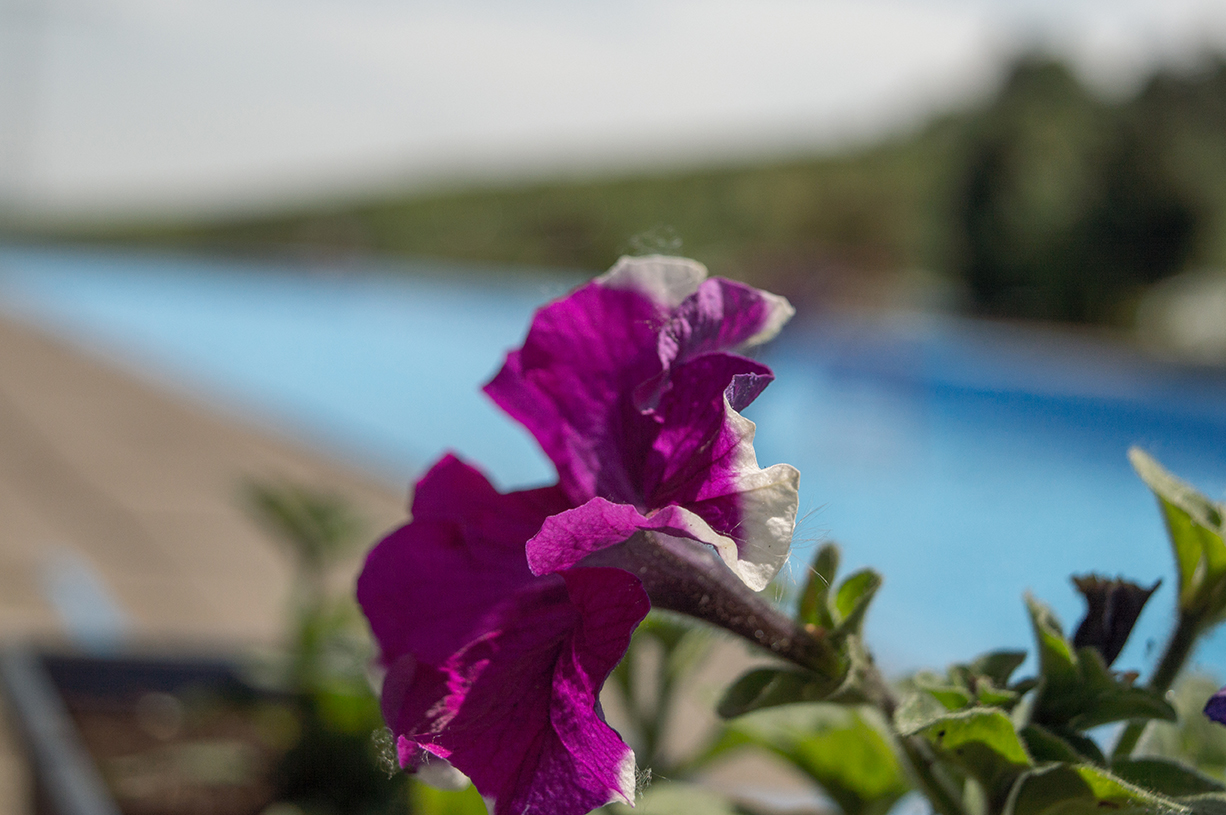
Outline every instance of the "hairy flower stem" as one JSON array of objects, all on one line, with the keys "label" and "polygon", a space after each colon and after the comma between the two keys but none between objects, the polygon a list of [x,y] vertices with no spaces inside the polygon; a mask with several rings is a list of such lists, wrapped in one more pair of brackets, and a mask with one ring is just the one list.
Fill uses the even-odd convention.
[{"label": "hairy flower stem", "polygon": [[898,743],[912,771],[912,776],[920,791],[929,801],[934,811],[940,815],[967,815],[967,810],[960,799],[937,776],[935,772],[936,760],[929,745],[917,737],[898,736]]},{"label": "hairy flower stem", "polygon": [[939,815],[969,815],[960,795],[939,778],[935,770],[937,761],[930,745],[919,736],[905,736],[897,732],[894,717],[898,702],[891,687],[867,653],[852,668],[859,671],[858,684],[866,701],[878,709],[889,725],[899,752],[909,767],[913,781]]},{"label": "hairy flower stem", "polygon": [[[1191,654],[1197,639],[1205,627],[1201,615],[1181,610],[1178,621],[1160,661],[1147,685],[1148,689],[1164,695],[1169,690]],[[1112,752],[1112,757],[1116,759],[1129,757],[1135,748],[1147,725],[1147,721],[1133,721],[1128,724]]]},{"label": "hairy flower stem", "polygon": [[[892,689],[866,652],[850,666],[819,630],[800,624],[748,588],[709,550],[686,541],[652,533],[639,533],[620,546],[591,555],[583,565],[618,567],[638,575],[654,606],[701,619],[737,635],[797,665],[832,679],[838,679],[849,669],[858,673],[855,683],[864,702],[878,709],[892,728],[897,702]],[[935,772],[936,760],[929,745],[920,738],[895,733],[899,749],[911,769],[913,780],[939,815],[968,815],[960,798]]]},{"label": "hairy flower stem", "polygon": [[807,629],[747,587],[713,552],[692,542],[650,533],[639,533],[620,546],[598,553],[585,561],[584,565],[618,567],[636,574],[642,582],[654,606],[701,619],[746,639],[793,663],[834,680],[843,674],[845,666],[835,649],[815,631]]}]

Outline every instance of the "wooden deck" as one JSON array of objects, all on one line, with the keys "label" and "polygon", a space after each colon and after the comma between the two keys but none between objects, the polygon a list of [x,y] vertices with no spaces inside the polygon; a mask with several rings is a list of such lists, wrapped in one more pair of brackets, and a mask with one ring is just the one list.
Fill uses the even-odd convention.
[{"label": "wooden deck", "polygon": [[[28,327],[0,319],[0,642],[60,643],[85,636],[118,636],[133,644],[227,647],[276,642],[288,608],[289,560],[242,510],[238,497],[243,478],[287,479],[339,493],[354,502],[374,535],[402,519],[405,487],[380,483],[291,443],[168,393]],[[0,813],[25,811],[24,782],[10,742],[0,745]],[[358,554],[337,578],[350,584],[361,560]]]}]

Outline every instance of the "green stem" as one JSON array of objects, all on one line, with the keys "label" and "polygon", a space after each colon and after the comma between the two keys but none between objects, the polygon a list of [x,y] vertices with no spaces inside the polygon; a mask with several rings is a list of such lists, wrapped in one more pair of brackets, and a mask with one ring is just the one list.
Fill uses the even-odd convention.
[{"label": "green stem", "polygon": [[[1147,684],[1147,688],[1159,694],[1165,694],[1170,688],[1190,656],[1203,626],[1200,615],[1181,611],[1177,625],[1173,632],[1155,672]],[[1131,755],[1146,727],[1148,721],[1133,721],[1128,724],[1112,752],[1112,759],[1126,758]]]},{"label": "green stem", "polygon": [[935,761],[930,752],[928,745],[915,737],[898,736],[898,741],[906,758],[921,792],[927,797],[935,812],[945,815],[968,815],[962,803],[934,773]]}]

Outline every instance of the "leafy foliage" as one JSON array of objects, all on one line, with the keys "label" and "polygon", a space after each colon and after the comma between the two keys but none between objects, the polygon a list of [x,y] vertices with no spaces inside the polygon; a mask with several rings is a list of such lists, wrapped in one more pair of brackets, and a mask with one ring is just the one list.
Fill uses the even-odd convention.
[{"label": "leafy foliage", "polygon": [[1178,722],[1154,722],[1147,730],[1136,751],[1140,755],[1185,761],[1198,770],[1220,779],[1226,777],[1226,729],[1201,714],[1206,699],[1216,691],[1221,684],[1208,677],[1200,674],[1192,674],[1181,678],[1168,695],[1178,714]]},{"label": "leafy foliage", "polygon": [[[724,697],[721,714],[749,714],[731,723],[715,752],[749,744],[762,746],[808,773],[848,813],[859,814],[896,799],[908,785],[918,786],[944,815],[1061,815],[1102,811],[1226,813],[1226,787],[1220,778],[1226,762],[1226,734],[1204,720],[1198,710],[1215,686],[1203,681],[1185,691],[1177,712],[1159,684],[1137,685],[1135,675],[1111,672],[1101,647],[1119,650],[1151,591],[1125,581],[1079,580],[1094,590],[1126,590],[1137,594],[1138,602],[1125,602],[1126,619],[1114,620],[1103,602],[1097,610],[1103,641],[1075,648],[1050,608],[1031,596],[1026,599],[1035,639],[1038,672],[1033,677],[1013,678],[1027,657],[1023,651],[996,651],[938,673],[918,672],[905,685],[889,726],[881,730],[857,708],[843,708],[844,719],[831,726],[837,704],[862,703],[870,690],[871,660],[858,638],[864,610],[880,582],[874,572],[858,572],[834,587],[839,555],[832,546],[820,549],[798,606],[798,619],[844,647],[853,667],[837,688],[793,667],[755,669],[741,678]],[[1184,627],[1201,634],[1224,613],[1217,603],[1226,553],[1222,547],[1222,508],[1169,475],[1140,451],[1132,451],[1134,465],[1159,497],[1181,572],[1180,623],[1172,639],[1179,642]],[[1108,723],[1129,722],[1128,732],[1152,720],[1158,724],[1142,749],[1154,755],[1133,755],[1127,731],[1109,760],[1091,731]],[[854,767],[892,765],[909,768],[880,790],[830,757],[855,756]],[[1178,645],[1162,661],[1183,663],[1189,649]],[[890,742],[875,742],[873,734],[889,736]]]},{"label": "leafy foliage", "polygon": [[729,718],[760,709],[793,702],[830,700],[853,703],[865,701],[874,690],[865,686],[865,679],[871,672],[868,655],[861,643],[861,631],[868,608],[882,581],[880,575],[869,569],[857,571],[835,586],[833,582],[839,562],[838,548],[831,543],[818,550],[798,608],[797,621],[834,649],[845,670],[838,677],[793,667],[756,669],[739,678],[725,693],[717,709],[721,716]]},{"label": "leafy foliage", "polygon": [[1160,694],[1138,687],[1108,671],[1099,652],[1093,648],[1074,649],[1062,633],[1059,623],[1048,608],[1032,598],[1028,604],[1037,642],[1041,676],[1033,718],[1036,723],[1052,728],[1064,728],[1081,731],[1118,721],[1136,719],[1176,719],[1176,713]]},{"label": "leafy foliage", "polygon": [[1226,612],[1226,530],[1224,523],[1226,507],[1210,500],[1166,471],[1158,462],[1138,448],[1133,448],[1129,454],[1133,467],[1157,497],[1173,548],[1179,576],[1179,607],[1182,612],[1202,616],[1207,622],[1220,619]]},{"label": "leafy foliage", "polygon": [[703,758],[707,761],[746,746],[758,746],[783,759],[809,777],[848,815],[884,815],[911,787],[894,747],[888,726],[872,708],[819,703],[797,705],[752,713],[730,724],[722,737]]},{"label": "leafy foliage", "polygon": [[[1049,607],[1033,597],[1025,598],[1035,640],[1035,674],[1017,678],[1027,652],[996,650],[938,672],[920,671],[896,688],[883,681],[862,638],[863,621],[882,578],[867,568],[838,580],[839,552],[833,544],[820,548],[797,605],[796,626],[834,652],[846,670],[834,677],[797,664],[761,666],[748,671],[725,691],[717,711],[731,721],[688,756],[671,756],[662,746],[679,701],[711,650],[711,633],[676,614],[654,612],[638,629],[628,657],[615,670],[608,687],[621,693],[629,718],[627,737],[660,781],[643,789],[636,812],[728,815],[753,811],[749,804],[691,784],[692,775],[721,757],[743,750],[764,750],[810,779],[845,815],[885,815],[907,794],[919,790],[942,815],[1095,815],[1103,812],[1226,815],[1226,730],[1202,718],[1200,708],[1216,684],[1202,678],[1186,678],[1168,698],[1163,676],[1175,677],[1195,642],[1226,614],[1226,546],[1223,542],[1223,505],[1212,502],[1135,449],[1130,455],[1139,473],[1158,497],[1180,575],[1179,622],[1158,669],[1146,685],[1109,669],[1099,643],[1076,648]],[[302,490],[264,487],[249,492],[261,518],[299,553],[300,577],[321,587],[314,604],[299,605],[298,664],[292,679],[302,696],[304,738],[281,770],[285,796],[313,812],[416,813],[423,815],[474,815],[485,810],[477,791],[442,792],[383,773],[388,747],[371,741],[370,732],[380,732],[378,708],[360,675],[360,659],[336,661],[350,619],[322,593],[322,573],[352,528],[343,509]],[[1120,648],[1144,602],[1128,606],[1126,625],[1103,618],[1106,645]],[[1099,744],[1101,725],[1128,722],[1110,758]],[[1151,721],[1153,725],[1135,752],[1136,735]],[[622,805],[608,805],[605,813],[629,812]]]}]

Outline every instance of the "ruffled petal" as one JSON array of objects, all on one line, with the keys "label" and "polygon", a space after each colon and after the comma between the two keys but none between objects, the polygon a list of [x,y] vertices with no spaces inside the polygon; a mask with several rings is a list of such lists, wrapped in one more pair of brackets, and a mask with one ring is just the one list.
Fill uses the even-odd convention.
[{"label": "ruffled petal", "polygon": [[650,255],[638,257],[622,256],[611,269],[596,279],[594,283],[606,289],[633,291],[647,298],[662,312],[668,312],[679,307],[685,300],[693,295],[707,277],[708,271],[704,265],[694,260],[681,257],[661,255]]},{"label": "ruffled petal", "polygon": [[451,777],[467,775],[500,815],[545,811],[581,815],[612,800],[633,800],[633,752],[602,719],[597,702],[602,683],[624,654],[633,631],[648,609],[648,599],[637,577],[617,569],[579,569],[537,578],[528,569],[523,544],[547,518],[566,507],[557,488],[499,494],[479,472],[450,456],[440,461],[416,487],[414,521],[385,538],[372,552],[358,581],[358,596],[380,646],[386,671],[381,697],[383,715],[396,736],[400,763],[407,769]]},{"label": "ruffled petal", "polygon": [[[716,278],[705,281],[673,311],[668,322],[660,332],[657,347],[662,369],[656,377],[639,385],[634,394],[635,403],[642,409],[654,408],[667,387],[674,369],[704,355],[731,351],[739,353],[772,339],[794,314],[794,309],[785,298],[730,280]],[[742,409],[750,399],[739,404],[736,409]]]},{"label": "ruffled petal", "polygon": [[771,378],[769,370],[756,371],[749,367],[757,364],[732,355],[710,354],[677,369],[672,389],[665,395],[658,411],[663,423],[653,446],[648,503],[652,506],[682,505],[704,520],[715,535],[734,540],[734,547],[715,546],[721,557],[754,591],[765,587],[787,560],[799,506],[799,471],[784,463],[760,469],[753,444],[755,425],[734,409],[728,393],[750,376],[758,389]]},{"label": "ruffled petal", "polygon": [[[597,496],[646,507],[646,457],[662,424],[655,412],[670,391],[684,387],[677,381],[684,369],[717,355],[726,377],[716,391],[727,390],[736,409],[744,409],[771,379],[768,367],[723,352],[748,348],[774,336],[794,311],[784,298],[727,280],[707,278],[704,266],[686,259],[656,256],[622,259],[608,273],[537,312],[522,348],[509,354],[504,366],[485,389],[492,400],[529,430],[558,469],[562,489],[575,505]],[[712,404],[718,410],[718,393]]]},{"label": "ruffled petal", "polygon": [[[632,632],[649,608],[648,598],[636,578],[620,569],[578,569],[537,580],[502,610],[495,627],[450,658],[439,671],[396,663],[389,671],[389,683],[409,687],[388,722],[398,737],[402,762],[407,756],[417,767],[441,758],[469,777],[497,815],[513,815],[546,811],[566,815],[581,815],[612,801],[634,801],[634,754],[602,719],[598,705],[600,687],[627,649]],[[415,674],[407,679],[399,675],[406,666]]]},{"label": "ruffled petal", "polygon": [[[618,546],[640,532],[653,532],[706,544],[712,547],[728,568],[753,590],[762,591],[787,560],[798,506],[798,472],[790,465],[778,465],[762,470],[754,465],[729,482],[729,494],[713,494],[686,507],[671,504],[646,516],[631,506],[596,498],[577,508],[549,517],[527,545],[528,564],[535,574],[546,574],[576,566],[592,555]],[[740,519],[731,535],[720,532],[703,514],[717,520],[723,527],[731,516]],[[600,561],[637,572],[636,564],[615,559]]]},{"label": "ruffled petal", "polygon": [[652,531],[706,543],[714,547],[726,561],[737,562],[736,541],[715,532],[701,517],[681,506],[667,506],[647,517],[630,505],[613,503],[601,498],[595,498],[580,507],[552,516],[546,520],[538,534],[528,541],[526,549],[530,568],[536,574],[548,574],[573,567],[591,555],[622,543],[639,531]]},{"label": "ruffled petal", "polygon": [[575,505],[599,494],[633,503],[638,498],[630,451],[647,447],[654,434],[654,420],[631,405],[630,395],[638,384],[659,374],[660,364],[656,351],[657,336],[667,314],[638,290],[609,288],[593,282],[538,311],[521,349],[509,353],[505,365],[484,390],[495,403],[531,432],[558,470],[561,487]]},{"label": "ruffled petal", "polygon": [[483,630],[483,618],[510,594],[533,579],[524,556],[524,542],[538,531],[545,518],[570,506],[556,488],[499,494],[480,472],[450,455],[440,460],[416,486],[412,508],[415,520],[391,533],[370,552],[358,580],[357,594],[387,666],[407,653],[426,663],[438,665]]}]

